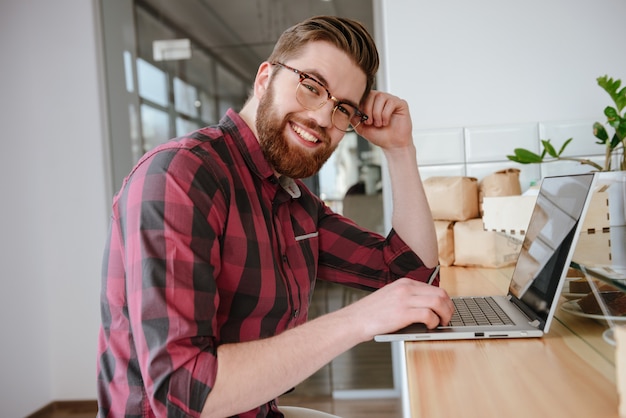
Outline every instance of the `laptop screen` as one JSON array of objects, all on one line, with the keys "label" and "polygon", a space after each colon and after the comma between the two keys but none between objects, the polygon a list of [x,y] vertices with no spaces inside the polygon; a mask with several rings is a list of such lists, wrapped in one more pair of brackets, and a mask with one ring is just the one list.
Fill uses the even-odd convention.
[{"label": "laptop screen", "polygon": [[545,322],[555,301],[561,277],[567,271],[571,248],[582,213],[593,182],[593,173],[579,175],[548,177],[543,179],[512,278],[508,293],[521,301],[527,308],[531,309],[533,318]]}]

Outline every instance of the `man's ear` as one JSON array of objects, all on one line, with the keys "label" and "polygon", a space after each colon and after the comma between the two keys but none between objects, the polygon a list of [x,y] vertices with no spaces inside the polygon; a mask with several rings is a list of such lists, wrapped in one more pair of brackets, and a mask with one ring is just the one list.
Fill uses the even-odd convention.
[{"label": "man's ear", "polygon": [[272,66],[269,62],[265,61],[259,67],[255,78],[254,87],[254,93],[256,97],[260,99],[265,93],[269,85],[270,80],[272,73]]}]

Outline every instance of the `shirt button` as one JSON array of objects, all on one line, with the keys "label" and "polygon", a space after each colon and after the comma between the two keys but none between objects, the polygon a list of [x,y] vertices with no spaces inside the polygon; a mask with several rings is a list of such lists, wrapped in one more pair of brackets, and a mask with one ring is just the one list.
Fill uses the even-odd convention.
[{"label": "shirt button", "polygon": [[299,314],[299,310],[297,309],[294,310],[292,315],[293,319],[296,319],[297,318]]},{"label": "shirt button", "polygon": [[285,255],[283,255],[282,258],[283,262],[287,263],[288,261],[288,257]]}]

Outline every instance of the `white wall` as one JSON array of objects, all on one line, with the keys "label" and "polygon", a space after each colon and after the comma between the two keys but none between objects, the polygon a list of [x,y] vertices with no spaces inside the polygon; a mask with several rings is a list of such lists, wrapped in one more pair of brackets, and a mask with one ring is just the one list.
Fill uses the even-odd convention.
[{"label": "white wall", "polygon": [[600,117],[606,98],[595,82],[596,77],[607,74],[626,80],[626,55],[624,51],[623,17],[626,13],[626,2],[622,0],[528,0],[524,1],[498,0],[448,0],[442,1],[382,0],[384,11],[384,60],[387,67],[387,85],[390,91],[408,98],[417,128],[534,122],[541,120],[579,119]]},{"label": "white wall", "polygon": [[[589,170],[574,163],[558,163],[524,166],[510,162],[505,156],[519,146],[540,151],[540,139],[550,139],[558,146],[569,137],[574,137],[567,154],[598,158],[604,149],[595,143],[591,128],[594,121],[604,121],[603,108],[610,104],[610,98],[596,83],[597,77],[607,74],[626,83],[626,55],[624,51],[623,18],[626,14],[626,0],[528,0],[524,1],[496,0],[454,0],[436,1],[414,0],[377,0],[375,4],[382,14],[376,20],[382,26],[377,32],[384,68],[381,83],[382,87],[408,101],[413,119],[415,141],[423,179],[432,175],[467,175],[479,178],[499,169],[513,167],[522,169],[521,180],[524,189],[545,175]],[[389,182],[384,169],[385,212],[389,215],[390,203]]]},{"label": "white wall", "polygon": [[4,417],[23,417],[53,400],[95,398],[96,339],[99,322],[98,304],[101,256],[106,233],[109,202],[104,164],[103,106],[101,100],[95,9],[95,1],[73,0],[2,0],[0,4],[0,52],[3,60],[0,75],[0,179],[2,202],[0,221],[0,328],[2,344],[0,350],[0,415]]}]

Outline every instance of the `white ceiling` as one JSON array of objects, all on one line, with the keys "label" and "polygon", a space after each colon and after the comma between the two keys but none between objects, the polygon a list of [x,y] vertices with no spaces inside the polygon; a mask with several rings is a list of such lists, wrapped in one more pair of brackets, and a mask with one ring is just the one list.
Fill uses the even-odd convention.
[{"label": "white ceiling", "polygon": [[177,0],[138,0],[136,1],[152,11],[154,15],[187,34],[191,40],[217,55],[235,71],[245,78],[254,77],[259,64],[269,56],[276,40],[283,30],[311,16],[326,14],[347,17],[361,21],[373,35],[373,17],[372,0]]}]

